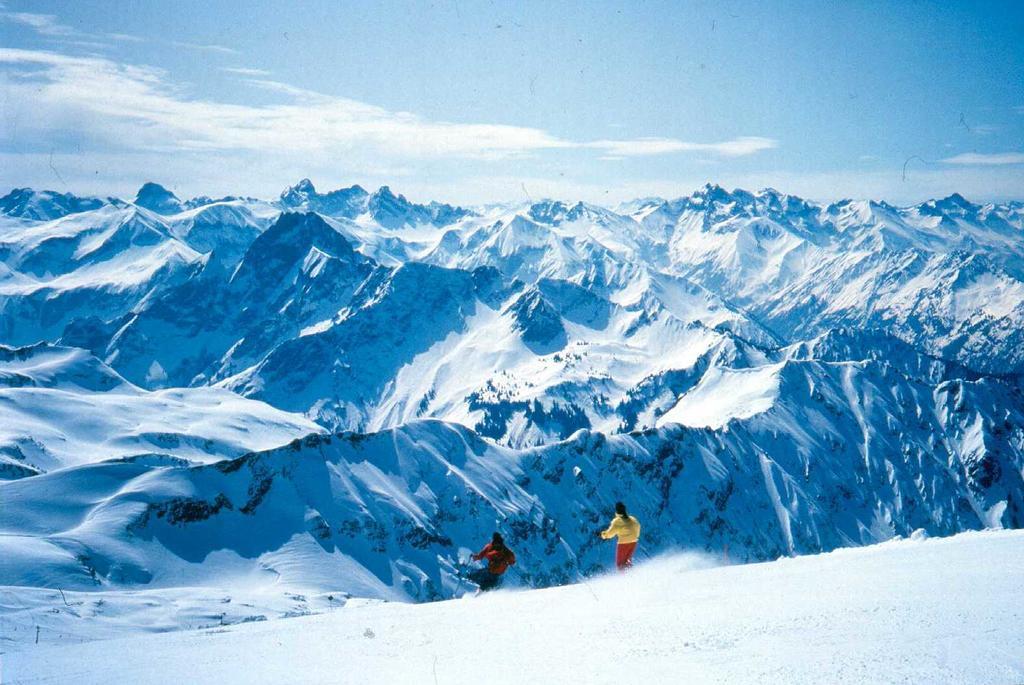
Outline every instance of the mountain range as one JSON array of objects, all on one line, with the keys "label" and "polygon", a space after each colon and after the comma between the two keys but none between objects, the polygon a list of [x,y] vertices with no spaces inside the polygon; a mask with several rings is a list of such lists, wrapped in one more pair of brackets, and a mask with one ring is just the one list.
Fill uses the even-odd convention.
[{"label": "mountain range", "polygon": [[459,594],[465,549],[501,529],[520,555],[528,585],[562,584],[597,571],[605,554],[594,535],[615,499],[627,499],[643,522],[647,549],[696,548],[756,560],[877,542],[923,529],[932,534],[1024,525],[1024,240],[1024,203],[975,204],[958,195],[903,208],[876,201],[815,202],[767,189],[755,193],[707,185],[682,198],[643,198],[613,208],[552,200],[471,208],[415,203],[385,186],[371,193],[357,185],[322,193],[305,179],[271,201],[242,197],[180,199],[158,184],[146,183],[132,202],[18,188],[0,199],[0,472],[1,585],[167,587],[196,572],[214,578],[272,576],[292,588],[342,589],[357,596],[425,600]]}]

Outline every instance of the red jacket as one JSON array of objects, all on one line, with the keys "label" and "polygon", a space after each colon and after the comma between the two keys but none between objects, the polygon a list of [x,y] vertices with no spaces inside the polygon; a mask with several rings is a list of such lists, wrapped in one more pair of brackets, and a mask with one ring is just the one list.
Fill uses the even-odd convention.
[{"label": "red jacket", "polygon": [[513,565],[517,562],[514,553],[506,547],[501,549],[493,547],[490,542],[478,553],[471,556],[475,560],[487,559],[488,565],[488,571],[495,575],[501,575],[506,571],[509,565]]}]

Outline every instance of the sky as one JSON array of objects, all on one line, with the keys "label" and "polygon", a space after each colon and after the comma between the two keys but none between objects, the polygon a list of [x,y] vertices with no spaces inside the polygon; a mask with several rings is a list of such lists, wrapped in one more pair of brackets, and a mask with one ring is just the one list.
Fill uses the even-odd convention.
[{"label": "sky", "polygon": [[867,197],[905,204],[959,192],[977,202],[1024,198],[1024,2],[779,2],[516,2],[357,3],[182,0],[171,2],[97,1],[82,3],[0,0],[0,193],[21,186],[130,198],[144,181],[158,181],[183,197],[232,194],[271,198],[306,176],[322,191],[358,183],[371,190],[383,184],[412,198],[470,204],[549,197],[611,204],[638,196],[683,196],[707,182],[753,190],[768,187],[818,200]]}]

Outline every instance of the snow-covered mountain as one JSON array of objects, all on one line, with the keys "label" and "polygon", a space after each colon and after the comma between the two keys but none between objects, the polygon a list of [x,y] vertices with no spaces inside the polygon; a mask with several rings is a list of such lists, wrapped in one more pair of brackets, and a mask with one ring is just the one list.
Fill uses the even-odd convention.
[{"label": "snow-covered mountain", "polygon": [[0,311],[0,341],[21,346],[43,340],[56,340],[70,327],[90,326],[109,327],[154,292],[179,282],[202,262],[202,256],[172,235],[166,223],[149,211],[132,205],[106,204],[96,209],[70,214],[48,222],[26,222],[7,226],[0,234]]},{"label": "snow-covered mountain", "polygon": [[357,219],[363,215],[377,226],[389,229],[426,224],[443,227],[472,214],[468,210],[442,203],[434,202],[424,205],[411,202],[402,195],[395,195],[387,185],[370,194],[358,184],[320,194],[309,179],[304,179],[297,184],[283,191],[280,196],[279,205],[285,210],[313,212],[336,218]]},{"label": "snow-covered mountain", "polygon": [[40,343],[31,347],[13,348],[0,345],[0,477],[17,478],[74,465],[124,458],[142,459],[154,464],[204,463],[235,457],[254,449],[266,449],[321,429],[300,415],[290,414],[219,388],[183,388],[149,392],[131,384],[85,350]]},{"label": "snow-covered mountain", "polygon": [[[436,203],[418,205],[384,187],[372,194],[358,186],[320,193],[305,179],[272,203],[240,198],[181,200],[156,183],[142,186],[133,204],[116,201],[48,221],[10,218],[0,238],[0,303],[5,314],[0,334],[11,345],[50,339],[90,349],[134,383],[151,388],[219,383],[315,419],[330,429],[380,429],[427,417],[456,421],[514,447],[565,438],[580,427],[614,432],[654,426],[687,384],[709,368],[777,363],[784,347],[842,327],[884,331],[935,357],[957,361],[981,373],[1019,373],[1024,313],[1021,236],[1024,227],[1017,204],[979,206],[957,195],[904,209],[879,202],[844,201],[823,205],[769,190],[752,193],[709,185],[675,201],[647,198],[612,209],[553,201],[470,211]],[[55,196],[18,189],[8,198]],[[76,207],[77,198],[63,195],[63,207]]]},{"label": "snow-covered mountain", "polygon": [[[286,446],[207,466],[168,468],[162,462],[100,463],[0,484],[0,495],[10,504],[0,516],[0,531],[19,530],[18,559],[0,584],[21,584],[57,553],[66,556],[57,573],[64,587],[118,587],[137,582],[174,583],[182,563],[203,563],[214,576],[222,564],[251,573],[273,571],[286,581],[307,586],[320,577],[327,588],[381,598],[435,599],[457,593],[455,573],[463,549],[499,527],[520,556],[524,580],[532,585],[562,584],[599,569],[604,556],[595,534],[616,499],[626,500],[645,525],[645,548],[728,549],[735,560],[759,560],[877,542],[921,528],[938,535],[986,527],[1021,527],[1024,522],[1024,414],[1017,385],[916,354],[903,343],[836,334],[788,349],[782,362],[747,368],[709,368],[651,430],[609,436],[581,429],[566,441],[520,451],[503,448],[458,425],[427,420],[372,434],[313,435]],[[37,501],[56,490],[83,493],[71,512],[23,527]],[[832,361],[867,347],[883,353],[857,361]],[[37,554],[21,550],[25,537],[36,541]],[[84,530],[76,523],[84,518],[95,522]]]},{"label": "snow-covered mountain", "polygon": [[[518,207],[492,207],[471,211],[436,203],[418,205],[384,187],[372,194],[357,186],[321,194],[307,179],[284,192],[276,204],[239,198],[182,200],[154,183],[140,189],[135,206],[117,201],[105,214],[82,213],[71,222],[16,224],[3,232],[3,294],[24,305],[26,285],[48,302],[46,309],[62,309],[52,327],[18,325],[30,335],[6,339],[19,344],[57,337],[72,320],[101,319],[109,325],[126,307],[98,307],[90,301],[53,304],[48,282],[40,282],[39,267],[64,270],[63,254],[51,249],[28,263],[23,255],[55,233],[65,247],[75,226],[96,231],[121,223],[145,222],[174,241],[163,248],[212,255],[230,270],[253,240],[274,221],[279,209],[318,212],[363,255],[388,268],[416,261],[469,272],[485,265],[529,286],[545,279],[568,281],[617,304],[645,310],[691,299],[696,291],[714,307],[779,344],[795,342],[842,325],[885,329],[926,351],[988,372],[1019,371],[1023,263],[1019,238],[1024,225],[1017,203],[977,206],[957,195],[903,209],[879,202],[845,201],[824,205],[767,190],[756,193],[710,186],[672,201],[650,198],[620,207],[619,212],[581,203],[546,201]],[[181,271],[166,264],[167,256],[132,255],[132,286],[152,271]],[[144,292],[158,294],[179,281],[164,277]],[[17,195],[54,196],[20,189],[4,199],[4,207],[14,206]],[[197,255],[183,252],[176,261],[196,264]],[[70,207],[79,201],[68,195],[63,204]],[[135,288],[135,305],[143,299]]]},{"label": "snow-covered mountain", "polygon": [[150,183],[130,203],[18,190],[0,200],[0,337],[6,361],[0,363],[0,448],[6,456],[0,516],[0,583],[87,588],[176,587],[192,578],[256,577],[271,571],[288,583],[368,597],[426,600],[461,593],[455,574],[464,551],[498,527],[521,553],[526,584],[566,583],[601,568],[604,557],[593,534],[617,498],[628,500],[644,522],[646,549],[697,548],[758,560],[880,541],[921,528],[933,534],[1024,524],[1024,352],[1024,214],[1019,203],[976,205],[958,195],[905,208],[872,201],[813,202],[768,189],[754,193],[709,185],[677,199],[646,198],[611,208],[555,200],[467,209],[357,186],[321,193],[306,179],[270,201],[236,197],[183,199]]},{"label": "snow-covered mountain", "polygon": [[30,221],[48,221],[72,214],[97,209],[106,202],[98,198],[80,197],[70,194],[64,194],[53,191],[35,191],[29,188],[16,188],[0,199],[0,214]]}]

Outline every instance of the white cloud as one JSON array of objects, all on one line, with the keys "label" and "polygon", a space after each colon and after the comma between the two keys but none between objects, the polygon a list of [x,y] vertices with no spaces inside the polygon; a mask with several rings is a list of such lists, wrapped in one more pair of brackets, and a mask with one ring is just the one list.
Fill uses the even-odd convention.
[{"label": "white cloud", "polygon": [[694,143],[664,138],[575,142],[536,128],[499,124],[434,121],[345,98],[325,95],[266,79],[247,79],[251,84],[287,97],[284,104],[245,105],[192,98],[161,69],[123,64],[105,58],[73,56],[45,51],[0,48],[0,65],[6,65],[7,101],[26,114],[20,118],[22,136],[34,132],[42,140],[63,129],[116,149],[173,152],[216,152],[245,150],[265,155],[300,156],[306,160],[343,158],[352,164],[409,159],[428,160],[459,158],[489,161],[534,155],[551,150],[593,149],[614,157],[690,152],[707,152],[724,156],[746,155],[776,146],[775,140],[747,137],[716,143]]},{"label": "white cloud", "polygon": [[201,51],[214,52],[224,54],[236,55],[240,53],[232,48],[214,44],[201,44],[179,41],[169,41],[171,46]]},{"label": "white cloud", "polygon": [[755,137],[747,136],[719,143],[709,144],[701,147],[702,148],[727,157],[749,155],[761,151],[777,147],[777,141],[762,137]]},{"label": "white cloud", "polygon": [[139,149],[176,150],[250,150],[273,154],[343,154],[365,145],[395,155],[417,157],[446,155],[480,157],[514,154],[566,144],[538,130],[517,127],[435,122],[350,100],[310,93],[265,80],[259,83],[290,96],[291,103],[254,106],[188,98],[180,88],[168,83],[162,70],[120,64],[98,57],[74,57],[42,51],[0,49],[0,62],[20,70],[16,78],[8,79],[8,87],[20,90],[20,96],[9,99],[25,109],[43,112],[41,117],[23,120],[24,127],[77,120],[95,138],[104,138],[107,144]]},{"label": "white cloud", "polygon": [[71,27],[60,23],[55,15],[21,12],[0,11],[0,20],[21,24],[30,28],[40,35],[55,37],[66,37],[78,35],[77,31]]},{"label": "white cloud", "polygon": [[654,155],[679,152],[707,152],[728,157],[744,156],[777,147],[777,141],[768,138],[747,136],[716,143],[698,143],[666,138],[642,138],[630,140],[600,140],[584,144],[583,146],[603,150],[614,156],[635,156]]},{"label": "white cloud", "polygon": [[[96,49],[108,48],[107,44],[99,41],[109,39],[121,42],[143,43],[146,39],[135,35],[120,33],[110,33],[94,34],[81,31],[60,22],[56,15],[35,13],[6,11],[4,5],[0,3],[0,20],[23,25],[42,36],[57,39],[71,39],[70,44]],[[229,55],[239,55],[238,51],[232,48],[215,44],[205,44],[157,39],[153,39],[153,42],[180,48],[205,52],[212,52]]]},{"label": "white cloud", "polygon": [[1004,153],[962,153],[940,161],[948,164],[969,165],[982,165],[987,166],[1024,164],[1024,153],[1010,152]]},{"label": "white cloud", "polygon": [[[665,137],[618,140],[574,141],[537,128],[493,124],[444,122],[297,88],[243,67],[224,67],[267,92],[273,104],[239,104],[194,97],[163,70],[120,63],[103,57],[82,57],[43,51],[0,48],[0,86],[5,94],[5,110],[0,132],[0,185],[51,187],[79,192],[130,196],[143,178],[156,177],[186,194],[254,194],[270,198],[295,179],[309,176],[325,187],[358,182],[369,188],[401,178],[402,191],[410,197],[468,203],[515,199],[524,196],[523,184],[532,195],[591,200],[603,204],[645,195],[682,196],[707,181],[751,189],[769,186],[810,198],[871,197],[905,204],[958,191],[975,200],[1019,198],[1024,182],[1024,167],[1001,167],[993,165],[1024,165],[1022,153],[962,154],[929,168],[909,169],[904,179],[901,165],[867,172],[791,173],[769,166],[761,172],[732,173],[722,159],[773,148],[777,144],[769,138],[740,137],[716,143],[695,143]],[[619,163],[568,165],[549,153],[574,151],[600,158],[635,158],[640,155],[695,154],[716,164],[705,174],[691,164],[672,178],[617,177]],[[51,153],[53,141],[70,137],[75,143]]]},{"label": "white cloud", "polygon": [[138,36],[120,33],[106,33],[106,37],[119,41],[137,43],[144,42],[144,39]]},{"label": "white cloud", "polygon": [[221,67],[220,70],[225,72],[244,76],[255,77],[263,77],[271,75],[271,72],[262,69],[239,67]]}]

